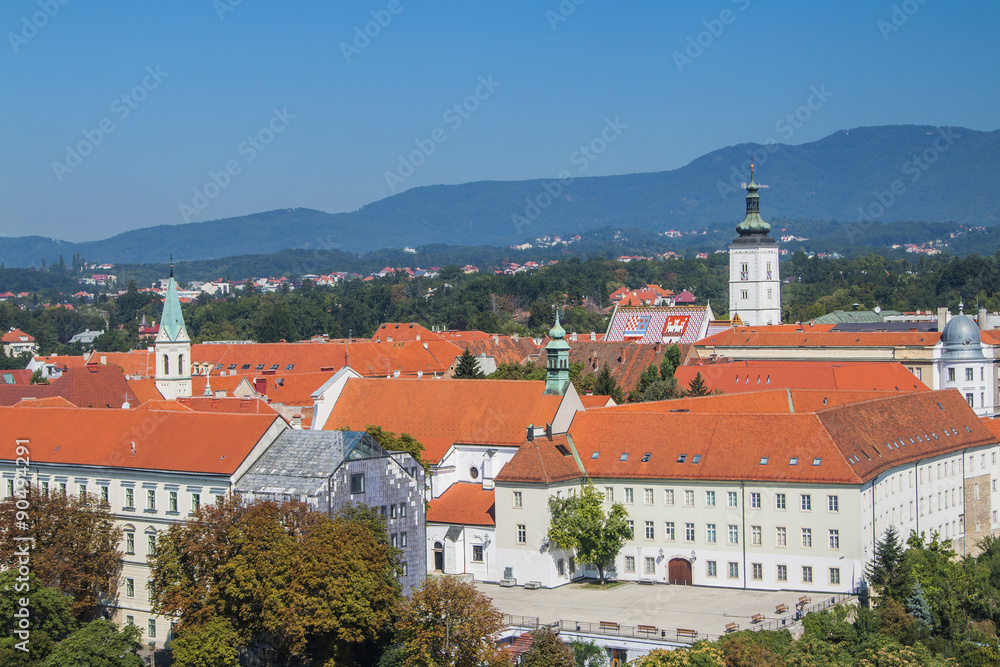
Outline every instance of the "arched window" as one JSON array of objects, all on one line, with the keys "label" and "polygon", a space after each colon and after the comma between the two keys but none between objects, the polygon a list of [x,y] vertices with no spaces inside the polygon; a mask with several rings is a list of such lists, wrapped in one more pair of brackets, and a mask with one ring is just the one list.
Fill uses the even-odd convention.
[{"label": "arched window", "polygon": [[182,376],[184,375],[184,356],[182,353],[178,358],[178,374]]},{"label": "arched window", "polygon": [[164,375],[170,375],[169,364],[169,358],[167,354],[163,354],[163,369]]}]

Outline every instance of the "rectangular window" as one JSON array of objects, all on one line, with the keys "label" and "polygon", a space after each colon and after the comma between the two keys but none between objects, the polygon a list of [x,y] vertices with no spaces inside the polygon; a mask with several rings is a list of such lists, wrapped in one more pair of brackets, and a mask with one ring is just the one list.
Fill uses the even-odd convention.
[{"label": "rectangular window", "polygon": [[955,381],[955,369],[953,368],[948,368],[948,381],[953,382]]},{"label": "rectangular window", "polygon": [[629,535],[629,539],[634,539],[635,534],[634,529],[634,521],[632,520],[626,520],[627,525],[628,527]]},{"label": "rectangular window", "polygon": [[967,402],[970,407],[974,407],[974,394],[970,392],[966,392],[965,397]]},{"label": "rectangular window", "polygon": [[645,521],[645,539],[650,540],[654,539],[654,521]]},{"label": "rectangular window", "polygon": [[170,512],[178,512],[178,495],[176,491],[170,491],[168,498],[168,508]]},{"label": "rectangular window", "polygon": [[717,577],[717,562],[713,560],[710,561],[707,561],[707,567],[706,572],[709,577]]},{"label": "rectangular window", "polygon": [[731,523],[728,527],[728,544],[739,544],[739,537],[738,526]]},{"label": "rectangular window", "polygon": [[86,501],[87,491],[87,484],[80,484],[78,488],[79,494],[79,500],[82,502]]},{"label": "rectangular window", "polygon": [[134,490],[131,488],[125,488],[125,498],[124,509],[135,509],[134,502]]},{"label": "rectangular window", "polygon": [[126,618],[126,623],[131,626],[135,626],[134,616],[132,615],[127,615]]},{"label": "rectangular window", "polygon": [[625,556],[625,573],[635,573],[635,556]]},{"label": "rectangular window", "polygon": [[803,583],[812,583],[813,579],[813,574],[811,566],[802,566],[802,579]]},{"label": "rectangular window", "polygon": [[605,487],[605,491],[604,498],[606,502],[613,503],[614,501],[614,496],[613,487]]},{"label": "rectangular window", "polygon": [[751,563],[752,571],[752,580],[762,580],[763,576],[763,565],[760,563]]},{"label": "rectangular window", "polygon": [[47,498],[49,495],[49,482],[47,481],[43,481],[41,485],[42,489],[42,492],[43,496]]},{"label": "rectangular window", "polygon": [[134,597],[135,590],[134,579],[130,577],[125,579],[126,585],[126,597]]},{"label": "rectangular window", "polygon": [[812,548],[812,528],[803,528],[801,532],[801,544],[803,548]]},{"label": "rectangular window", "polygon": [[654,500],[654,493],[653,489],[648,488],[644,490],[644,503],[648,505],[653,504]]},{"label": "rectangular window", "polygon": [[711,543],[716,543],[716,524],[706,524],[706,542]]},{"label": "rectangular window", "polygon": [[828,495],[828,512],[839,512],[839,499],[837,495]]},{"label": "rectangular window", "polygon": [[516,529],[517,544],[526,544],[526,529],[525,524],[517,524]]},{"label": "rectangular window", "polygon": [[736,492],[732,491],[727,492],[727,507],[732,508],[736,508],[738,505],[738,497]]},{"label": "rectangular window", "polygon": [[965,377],[966,381],[974,381],[974,375],[973,368],[968,367],[966,368],[965,369]]},{"label": "rectangular window", "polygon": [[705,491],[705,503],[707,507],[714,507],[716,503],[715,498],[715,491]]},{"label": "rectangular window", "polygon": [[147,489],[147,510],[155,510],[156,506],[155,495],[155,489]]},{"label": "rectangular window", "polygon": [[762,526],[751,526],[751,544],[757,546],[762,545]]},{"label": "rectangular window", "polygon": [[483,545],[473,545],[472,558],[473,562],[483,562],[484,549]]},{"label": "rectangular window", "polygon": [[692,543],[695,539],[695,527],[694,523],[685,523],[685,540]]},{"label": "rectangular window", "polygon": [[200,508],[200,493],[191,493],[191,501],[192,511],[198,511]]},{"label": "rectangular window", "polygon": [[361,494],[365,492],[365,478],[363,473],[350,474],[350,494]]},{"label": "rectangular window", "polygon": [[776,529],[776,546],[781,547],[787,546],[787,528],[779,525]]},{"label": "rectangular window", "polygon": [[787,565],[777,565],[777,581],[787,581]]},{"label": "rectangular window", "polygon": [[688,507],[694,506],[694,490],[685,490],[685,506],[690,506]]},{"label": "rectangular window", "polygon": [[811,494],[801,494],[801,509],[804,511],[811,511]]},{"label": "rectangular window", "polygon": [[624,488],[624,502],[628,504],[633,504],[634,500],[633,488]]},{"label": "rectangular window", "polygon": [[147,553],[150,555],[154,555],[156,546],[156,534],[148,534],[147,537]]},{"label": "rectangular window", "polygon": [[67,493],[67,486],[66,482],[60,482],[59,485],[59,493],[64,497],[66,497]]},{"label": "rectangular window", "polygon": [[101,486],[101,492],[100,490],[101,497],[101,501],[106,504],[109,504],[109,486]]},{"label": "rectangular window", "polygon": [[655,574],[655,558],[651,557],[647,557],[643,560],[645,561],[644,574]]},{"label": "rectangular window", "polygon": [[522,491],[513,491],[513,508],[522,508],[523,506]]},{"label": "rectangular window", "polygon": [[829,578],[830,584],[840,584],[840,569],[832,566],[829,570]]},{"label": "rectangular window", "polygon": [[404,503],[400,503],[398,507],[399,511],[399,517],[402,518],[406,518],[407,516],[407,505]]},{"label": "rectangular window", "polygon": [[393,548],[397,548],[397,535],[398,534],[394,533],[390,535],[390,543]]},{"label": "rectangular window", "polygon": [[126,544],[125,545],[125,555],[135,555],[135,542],[134,540],[135,536],[133,532],[126,532],[125,535]]},{"label": "rectangular window", "polygon": [[154,619],[148,619],[147,630],[147,637],[152,639],[156,637],[156,623]]},{"label": "rectangular window", "polygon": [[675,540],[675,526],[674,522],[665,522],[665,533],[664,537],[666,541],[671,541]]},{"label": "rectangular window", "polygon": [[778,510],[786,510],[786,498],[784,493],[775,493],[775,508]]},{"label": "rectangular window", "polygon": [[728,577],[731,579],[735,579],[739,578],[739,562],[728,562]]},{"label": "rectangular window", "polygon": [[666,489],[664,493],[664,503],[669,506],[674,505],[674,490],[670,489]]},{"label": "rectangular window", "polygon": [[560,577],[565,576],[565,562],[563,558],[559,558],[557,561],[557,572]]},{"label": "rectangular window", "polygon": [[395,504],[391,504],[390,507],[390,518],[394,520],[397,516],[397,505]]},{"label": "rectangular window", "polygon": [[840,548],[839,537],[839,529],[829,529],[829,549],[835,550]]},{"label": "rectangular window", "polygon": [[750,494],[751,504],[751,509],[761,509],[761,494],[758,492],[753,492]]},{"label": "rectangular window", "polygon": [[407,534],[406,532],[402,532],[398,535],[400,535],[400,542],[399,547],[404,549],[407,545]]}]

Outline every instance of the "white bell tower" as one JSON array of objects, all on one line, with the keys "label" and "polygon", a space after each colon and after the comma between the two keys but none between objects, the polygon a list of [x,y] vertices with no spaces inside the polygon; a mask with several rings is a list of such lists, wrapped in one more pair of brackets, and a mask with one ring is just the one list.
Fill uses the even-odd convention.
[{"label": "white bell tower", "polygon": [[779,247],[777,242],[769,236],[770,225],[760,218],[758,187],[753,178],[753,167],[751,163],[751,181],[747,184],[746,217],[736,228],[739,234],[729,247],[730,261],[730,290],[729,307],[730,319],[738,315],[745,325],[754,326],[781,324],[781,316],[779,262]]},{"label": "white bell tower", "polygon": [[165,399],[171,400],[181,397],[192,397],[191,362],[191,345],[184,322],[171,263],[170,272],[159,328],[154,344],[156,387]]}]

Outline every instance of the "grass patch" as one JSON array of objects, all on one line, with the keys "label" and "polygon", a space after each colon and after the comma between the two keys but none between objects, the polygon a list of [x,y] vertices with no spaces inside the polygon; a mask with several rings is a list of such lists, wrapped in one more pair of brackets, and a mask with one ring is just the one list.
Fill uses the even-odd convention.
[{"label": "grass patch", "polygon": [[593,580],[579,585],[578,587],[584,589],[605,590],[609,590],[623,585],[627,582],[617,581],[609,581],[604,583],[603,585],[596,581]]}]

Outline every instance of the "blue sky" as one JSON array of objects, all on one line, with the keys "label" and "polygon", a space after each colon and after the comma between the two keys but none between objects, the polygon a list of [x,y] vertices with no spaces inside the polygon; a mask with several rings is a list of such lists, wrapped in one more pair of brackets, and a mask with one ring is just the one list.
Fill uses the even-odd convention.
[{"label": "blue sky", "polygon": [[719,0],[694,3],[560,0],[470,2],[395,0],[278,3],[261,0],[207,0],[88,3],[81,0],[6,0],[0,7],[0,155],[0,236],[35,234],[76,241],[102,238],[128,229],[209,220],[292,206],[344,212],[416,185],[552,177],[570,166],[571,155],[616,119],[622,131],[588,167],[588,176],[674,169],[713,149],[748,141],[812,142],[842,128],[888,124],[954,125],[989,131],[1000,127],[1000,46],[994,32],[1000,21],[1000,3],[929,0],[815,2]]}]

